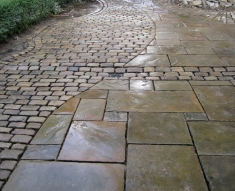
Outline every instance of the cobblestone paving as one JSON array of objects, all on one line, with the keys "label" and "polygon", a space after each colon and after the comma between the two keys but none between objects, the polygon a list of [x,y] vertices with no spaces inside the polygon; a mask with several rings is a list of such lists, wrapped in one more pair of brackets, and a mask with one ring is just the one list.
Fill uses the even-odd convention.
[{"label": "cobblestone paving", "polygon": [[[132,0],[107,0],[102,3],[103,9],[95,14],[59,21],[36,32],[36,36],[28,39],[29,47],[24,51],[1,60],[0,81],[1,85],[0,106],[0,138],[1,158],[0,171],[1,186],[5,191],[20,190],[79,190],[124,190],[199,190],[234,190],[235,186],[232,179],[234,175],[235,110],[235,25],[201,20],[196,15],[185,17],[185,12],[160,7],[150,1]],[[59,178],[55,181],[55,173]]]}]

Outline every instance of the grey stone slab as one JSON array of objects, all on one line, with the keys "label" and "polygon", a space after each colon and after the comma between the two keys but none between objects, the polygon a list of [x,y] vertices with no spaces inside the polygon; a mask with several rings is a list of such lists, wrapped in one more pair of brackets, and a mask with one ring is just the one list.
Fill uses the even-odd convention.
[{"label": "grey stone slab", "polygon": [[183,114],[177,113],[130,113],[128,123],[128,130],[127,139],[128,143],[140,143],[161,144],[192,144],[190,136],[185,119],[184,118]]},{"label": "grey stone slab", "polygon": [[175,90],[184,91],[188,91],[192,90],[191,86],[190,86],[189,82],[185,81],[154,81],[154,84],[155,90]]},{"label": "grey stone slab", "polygon": [[150,54],[146,55],[140,55],[135,58],[125,65],[125,67],[139,67],[156,66],[170,66],[170,65],[167,55],[159,55],[153,54]]},{"label": "grey stone slab", "polygon": [[207,188],[199,162],[196,154],[193,147],[187,146],[158,145],[129,145],[128,148],[127,169],[126,182],[126,191],[140,191],[144,190],[148,191],[157,190],[165,190],[169,191],[174,190],[178,190],[207,191]]},{"label": "grey stone slab", "polygon": [[185,113],[186,120],[189,121],[205,121],[206,120],[207,122],[208,119],[205,113]]},{"label": "grey stone slab", "polygon": [[206,113],[210,120],[229,121],[235,121],[235,87],[231,86],[194,86],[193,89],[194,89],[196,94]]},{"label": "grey stone slab", "polygon": [[128,90],[129,88],[129,81],[127,80],[104,80],[95,85],[91,88],[92,90],[96,89],[105,90]]},{"label": "grey stone slab", "polygon": [[171,66],[206,66],[212,67],[213,66],[225,66],[225,63],[216,55],[179,55],[171,54],[173,55],[169,55],[170,60],[171,64]]},{"label": "grey stone slab", "polygon": [[21,161],[15,170],[10,177],[3,189],[3,191],[57,191],[79,191],[77,190],[86,191],[108,191],[112,190],[119,191],[123,191],[124,185],[124,166],[119,164],[96,164],[65,162],[51,162],[29,161]]},{"label": "grey stone slab", "polygon": [[63,141],[68,128],[72,119],[72,115],[51,115],[45,122],[40,129],[31,142],[31,144],[54,144],[62,144]]},{"label": "grey stone slab", "polygon": [[27,148],[27,149],[22,157],[22,159],[28,159],[45,160],[55,160],[58,154],[60,149],[60,145],[29,145]]},{"label": "grey stone slab", "polygon": [[140,92],[124,91],[110,91],[107,102],[106,111],[112,111],[135,112],[203,112],[203,111],[195,95],[192,91],[144,91]]},{"label": "grey stone slab", "polygon": [[82,99],[76,111],[74,116],[74,120],[102,120],[103,118],[104,111],[106,103],[106,100],[102,99]]},{"label": "grey stone slab", "polygon": [[125,122],[111,122],[95,121],[91,122],[87,121],[74,121],[72,124],[58,158],[59,160],[80,161],[90,161],[113,162],[124,162],[125,158],[125,133],[126,131]]},{"label": "grey stone slab", "polygon": [[189,122],[189,125],[196,148],[199,155],[235,155],[235,122]]},{"label": "grey stone slab", "polygon": [[130,83],[130,90],[135,91],[142,91],[153,90],[153,85],[152,81],[144,80],[131,80]]},{"label": "grey stone slab", "polygon": [[201,163],[203,168],[210,187],[212,191],[221,190],[219,191],[224,191],[235,190],[235,185],[234,181],[235,173],[235,157],[223,156],[200,156]]},{"label": "grey stone slab", "polygon": [[127,113],[125,112],[105,112],[104,117],[104,121],[127,121]]}]

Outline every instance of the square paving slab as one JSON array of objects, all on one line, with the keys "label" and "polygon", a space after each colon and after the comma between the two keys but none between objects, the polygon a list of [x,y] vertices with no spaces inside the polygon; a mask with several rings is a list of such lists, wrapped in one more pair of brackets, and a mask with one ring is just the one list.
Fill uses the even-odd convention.
[{"label": "square paving slab", "polygon": [[125,159],[125,132],[126,128],[125,126],[126,122],[108,122],[96,121],[92,122],[84,121],[74,121],[71,126],[61,151],[59,155],[59,160],[86,161],[91,161],[114,162],[123,162]]},{"label": "square paving slab", "polygon": [[193,88],[207,114],[210,120],[229,121],[235,121],[235,87],[227,86],[194,86]]},{"label": "square paving slab", "polygon": [[235,155],[235,122],[189,122],[189,125],[192,135],[194,141],[199,155]]},{"label": "square paving slab", "polygon": [[125,67],[136,67],[134,66],[140,67],[157,66],[170,66],[170,64],[167,56],[165,55],[158,55],[154,54],[150,54],[148,55],[140,55],[135,58],[125,65]]},{"label": "square paving slab", "polygon": [[92,90],[96,89],[105,90],[128,90],[129,88],[129,81],[127,80],[104,80],[100,82],[91,88]]},{"label": "square paving slab", "polygon": [[107,100],[101,99],[82,99],[78,107],[74,116],[74,120],[102,120],[105,107],[106,101]]},{"label": "square paving slab", "polygon": [[126,182],[126,191],[151,191],[160,190],[169,191],[176,190],[207,191],[207,187],[205,182],[203,176],[198,159],[193,147],[187,146],[151,145],[129,145],[128,148],[127,169]]},{"label": "square paving slab", "polygon": [[192,90],[191,86],[190,86],[189,82],[185,81],[154,81],[155,90],[175,90],[184,91],[188,91]]},{"label": "square paving slab", "polygon": [[124,166],[119,164],[94,164],[59,162],[51,162],[21,161],[17,167],[4,187],[2,191],[96,191],[123,191],[124,185]]},{"label": "square paving slab", "polygon": [[170,60],[171,64],[171,66],[191,66],[189,67],[196,66],[225,66],[225,63],[216,55],[181,55],[171,54],[173,55],[169,55]]},{"label": "square paving slab", "polygon": [[235,173],[235,157],[223,156],[201,156],[200,158],[206,177],[209,182],[211,190],[214,191],[218,190],[221,191],[230,191],[235,190],[235,185],[234,181]]},{"label": "square paving slab", "polygon": [[31,142],[31,144],[62,144],[65,135],[72,119],[72,115],[51,115],[45,122],[40,129],[34,138]]},{"label": "square paving slab", "polygon": [[203,111],[195,95],[192,91],[144,91],[140,92],[126,91],[110,91],[108,98],[106,111],[115,111],[138,112],[203,112]]},{"label": "square paving slab", "polygon": [[129,113],[128,131],[128,135],[127,137],[128,143],[140,143],[161,144],[192,144],[191,140],[185,119],[183,114],[177,113]]}]

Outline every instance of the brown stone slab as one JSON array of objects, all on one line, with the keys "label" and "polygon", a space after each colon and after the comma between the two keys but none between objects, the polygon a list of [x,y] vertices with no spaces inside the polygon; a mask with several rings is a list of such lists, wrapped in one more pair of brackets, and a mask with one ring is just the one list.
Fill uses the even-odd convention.
[{"label": "brown stone slab", "polygon": [[173,32],[156,32],[156,39],[159,40],[157,39],[164,40],[178,40],[179,39],[177,33]]},{"label": "brown stone slab", "polygon": [[184,91],[188,91],[192,90],[191,86],[190,86],[189,82],[185,81],[154,81],[154,86],[156,91],[167,90],[175,90]]},{"label": "brown stone slab", "polygon": [[200,156],[200,158],[206,177],[209,182],[209,183],[211,190],[218,190],[222,191],[235,190],[234,178],[235,176],[235,157],[223,156]]},{"label": "brown stone slab", "polygon": [[187,53],[183,46],[148,46],[147,49],[147,53],[157,54],[161,55],[162,54],[187,54]]},{"label": "brown stone slab", "polygon": [[196,94],[208,116],[210,120],[229,121],[235,121],[235,88],[231,86],[194,86],[193,89],[194,89]]},{"label": "brown stone slab", "polygon": [[129,81],[127,80],[104,80],[100,82],[91,88],[92,90],[96,89],[105,90],[128,90],[129,88]]},{"label": "brown stone slab", "polygon": [[207,47],[209,48],[205,47],[201,48],[203,47],[195,47],[197,48],[193,47],[194,48],[188,47],[190,48],[186,48],[187,53],[190,54],[201,54],[199,55],[210,54],[208,55],[212,54],[216,54],[211,47]]},{"label": "brown stone slab", "polygon": [[65,135],[70,124],[72,119],[72,115],[51,115],[45,122],[40,129],[31,142],[31,144],[62,144]]},{"label": "brown stone slab", "polygon": [[123,191],[124,185],[124,166],[119,164],[97,164],[93,163],[91,164],[67,162],[55,162],[25,161],[21,161],[14,172],[12,174],[6,185],[4,186],[3,191],[56,191],[95,191],[109,191],[113,190],[118,191]]},{"label": "brown stone slab", "polygon": [[216,55],[177,55],[174,54],[170,55],[169,56],[171,64],[171,66],[206,66],[211,66],[209,67],[216,66],[225,66],[225,62],[224,64],[221,59]]},{"label": "brown stone slab", "polygon": [[55,160],[58,154],[60,149],[60,145],[29,145],[27,148],[27,149],[22,157],[22,159],[27,159],[44,160]]},{"label": "brown stone slab", "polygon": [[104,111],[106,103],[106,100],[102,99],[82,99],[78,107],[74,116],[74,120],[102,120],[103,118]]},{"label": "brown stone slab", "polygon": [[129,145],[128,148],[127,169],[126,182],[126,191],[147,190],[194,190],[207,191],[207,187],[199,164],[198,159],[193,147],[187,146],[158,145]]},{"label": "brown stone slab", "polygon": [[235,122],[189,122],[189,126],[199,155],[235,155]]},{"label": "brown stone slab", "polygon": [[73,98],[71,99],[61,106],[59,109],[55,110],[53,114],[61,114],[61,115],[65,114],[69,114],[73,115],[77,107],[80,100],[79,98]]},{"label": "brown stone slab", "polygon": [[146,55],[140,55],[135,58],[125,65],[125,67],[139,67],[156,66],[170,66],[170,65],[167,55],[159,55],[153,54],[150,54]]},{"label": "brown stone slab", "polygon": [[107,95],[108,91],[106,90],[105,90],[92,89],[88,90],[84,92],[83,92],[77,96],[75,97],[86,99],[106,99],[107,97]]},{"label": "brown stone slab", "polygon": [[140,143],[161,144],[192,144],[188,129],[186,123],[185,119],[183,114],[179,113],[129,113],[128,130],[128,135],[127,137],[128,143]]},{"label": "brown stone slab", "polygon": [[130,83],[130,90],[134,91],[138,91],[138,90],[140,91],[144,91],[153,90],[153,85],[152,81],[144,80],[131,80]]},{"label": "brown stone slab", "polygon": [[193,86],[232,86],[233,84],[229,81],[190,81],[190,84]]},{"label": "brown stone slab", "polygon": [[92,161],[113,162],[123,162],[125,159],[125,122],[107,122],[97,121],[91,122],[85,121],[73,122],[66,138],[63,146],[58,158],[59,160],[86,161]]},{"label": "brown stone slab", "polygon": [[203,112],[203,111],[195,95],[192,91],[145,91],[141,92],[123,91],[110,91],[108,98],[106,110],[109,111],[115,111],[138,112]]}]

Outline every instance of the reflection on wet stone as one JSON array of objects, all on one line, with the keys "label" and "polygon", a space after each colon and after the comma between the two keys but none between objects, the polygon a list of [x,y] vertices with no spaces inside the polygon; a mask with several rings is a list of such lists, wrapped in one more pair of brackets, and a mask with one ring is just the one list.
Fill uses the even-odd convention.
[{"label": "reflection on wet stone", "polygon": [[128,90],[129,88],[129,81],[127,80],[104,80],[100,82],[91,88],[92,90],[96,89],[105,90]]},{"label": "reflection on wet stone", "polygon": [[124,166],[119,164],[89,164],[85,163],[61,162],[22,161],[21,161],[3,189],[3,191],[11,191],[15,190],[20,191],[79,191],[77,190],[90,191],[96,190],[99,191],[108,191],[112,190],[119,191],[123,191],[124,179]]},{"label": "reflection on wet stone", "polygon": [[142,91],[153,90],[153,85],[152,81],[142,80],[131,80],[130,83],[130,90],[134,91],[138,91],[138,90]]},{"label": "reflection on wet stone", "polygon": [[60,160],[86,161],[92,161],[113,162],[123,162],[125,159],[125,122],[110,122],[96,121],[92,122],[84,121],[76,121],[72,123],[64,144],[58,158]]}]

